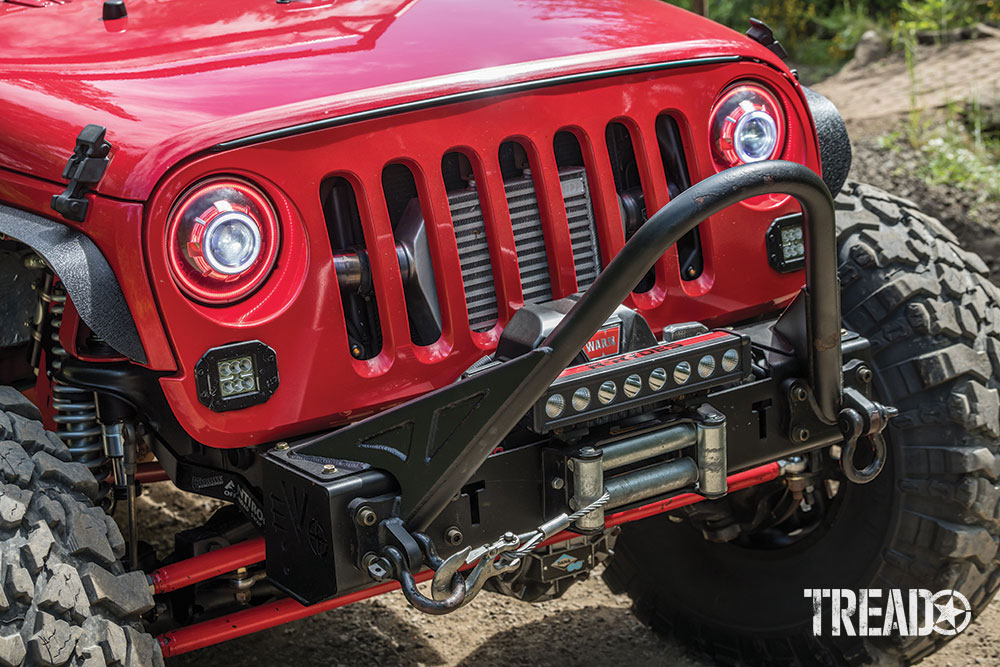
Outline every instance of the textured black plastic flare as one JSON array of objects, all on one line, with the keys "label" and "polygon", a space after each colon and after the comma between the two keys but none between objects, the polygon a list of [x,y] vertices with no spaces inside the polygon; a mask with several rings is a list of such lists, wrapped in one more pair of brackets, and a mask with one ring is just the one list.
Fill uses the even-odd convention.
[{"label": "textured black plastic flare", "polygon": [[825,183],[815,172],[800,164],[784,161],[766,161],[731,168],[697,184],[679,195],[650,218],[634,235],[541,345],[552,350],[539,369],[539,375],[555,379],[631,292],[637,276],[641,276],[681,237],[709,217],[745,199],[760,195],[780,193],[792,195],[803,209],[806,253],[806,287],[809,298],[808,327],[811,347],[809,355],[809,378],[822,418],[836,424],[842,390],[841,322],[836,253],[835,217],[832,197]]}]

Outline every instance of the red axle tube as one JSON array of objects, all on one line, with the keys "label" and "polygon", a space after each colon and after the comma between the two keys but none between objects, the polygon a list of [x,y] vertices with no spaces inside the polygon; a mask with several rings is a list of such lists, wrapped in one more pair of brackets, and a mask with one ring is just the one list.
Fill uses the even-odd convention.
[{"label": "red axle tube", "polygon": [[[307,607],[289,598],[237,612],[227,616],[180,628],[160,635],[158,639],[164,657],[172,657],[316,614],[346,606],[399,588],[399,583],[390,581]],[[264,560],[264,539],[255,539],[161,568],[151,575],[157,593],[173,590]],[[702,501],[705,497],[692,493],[686,493],[644,506],[606,516],[606,525],[612,526],[639,520]],[[780,476],[780,466],[777,461],[728,476],[728,490],[732,492],[772,480]],[[542,544],[556,544],[578,535],[565,530]],[[419,583],[428,580],[434,576],[432,570],[424,570],[414,576]]]}]

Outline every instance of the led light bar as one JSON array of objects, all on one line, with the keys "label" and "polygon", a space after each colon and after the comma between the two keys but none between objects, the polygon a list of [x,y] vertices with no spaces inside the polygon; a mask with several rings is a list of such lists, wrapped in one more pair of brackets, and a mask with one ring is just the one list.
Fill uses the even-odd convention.
[{"label": "led light bar", "polygon": [[601,359],[566,369],[532,409],[533,430],[541,433],[659,402],[675,397],[709,389],[746,378],[750,373],[750,345],[748,337],[722,330]]}]

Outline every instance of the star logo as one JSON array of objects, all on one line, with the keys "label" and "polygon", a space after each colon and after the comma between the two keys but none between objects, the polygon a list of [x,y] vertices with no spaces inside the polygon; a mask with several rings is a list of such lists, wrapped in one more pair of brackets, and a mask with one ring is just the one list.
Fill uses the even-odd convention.
[{"label": "star logo", "polygon": [[943,590],[938,592],[930,599],[937,611],[937,615],[934,627],[935,631],[942,635],[951,636],[961,633],[969,624],[972,618],[971,606],[967,598],[962,594],[953,590]]}]

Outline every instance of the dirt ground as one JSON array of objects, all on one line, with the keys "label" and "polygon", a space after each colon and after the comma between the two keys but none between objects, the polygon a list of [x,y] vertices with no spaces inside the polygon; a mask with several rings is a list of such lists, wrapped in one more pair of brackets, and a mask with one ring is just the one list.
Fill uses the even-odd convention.
[{"label": "dirt ground", "polygon": [[[637,622],[630,613],[628,598],[610,594],[598,575],[574,587],[560,600],[533,606],[485,593],[474,604],[448,617],[430,617],[410,609],[399,592],[279,627],[171,660],[170,666],[207,665],[218,667],[284,664],[308,667],[323,665],[474,665],[478,667],[547,664],[602,665],[608,664],[697,666],[705,664],[676,644],[662,640]],[[995,225],[1000,224],[998,205],[980,204],[973,195],[944,188],[927,188],[906,174],[906,163],[915,155],[888,155],[877,148],[873,137],[896,124],[909,105],[909,82],[903,63],[892,59],[861,72],[836,77],[817,86],[846,112],[856,147],[854,176],[917,201],[931,214],[938,215],[995,267],[1000,270],[1000,244]],[[1000,83],[1000,39],[986,39],[921,54],[921,94],[927,108],[962,99],[973,88]],[[994,604],[981,617],[942,651],[921,663],[931,667],[958,667],[1000,664],[1000,605]],[[158,489],[141,499],[143,515],[157,518],[145,531],[146,540],[157,541],[169,524],[187,523],[206,510],[203,502],[181,499],[177,492]]]}]

